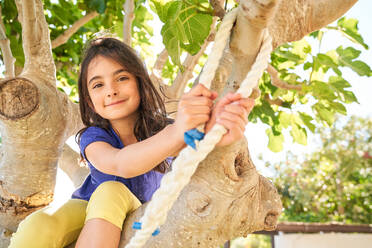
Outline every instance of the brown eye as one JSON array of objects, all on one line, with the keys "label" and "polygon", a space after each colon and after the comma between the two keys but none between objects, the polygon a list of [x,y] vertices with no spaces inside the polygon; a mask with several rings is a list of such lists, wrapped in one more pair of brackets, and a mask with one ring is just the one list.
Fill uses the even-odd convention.
[{"label": "brown eye", "polygon": [[102,87],[104,85],[102,83],[98,83],[94,85],[93,85],[92,89],[93,87],[93,89]]},{"label": "brown eye", "polygon": [[118,78],[118,81],[125,81],[129,79],[130,78],[126,76],[122,76]]}]

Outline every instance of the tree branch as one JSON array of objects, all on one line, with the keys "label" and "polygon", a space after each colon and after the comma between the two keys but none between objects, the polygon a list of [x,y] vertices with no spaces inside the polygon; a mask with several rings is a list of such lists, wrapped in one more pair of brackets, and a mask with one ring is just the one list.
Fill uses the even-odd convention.
[{"label": "tree branch", "polygon": [[123,3],[124,12],[125,12],[123,24],[123,41],[129,46],[131,46],[131,30],[132,24],[134,17],[134,1],[132,0],[126,0],[124,4]]},{"label": "tree branch", "polygon": [[161,88],[165,88],[165,92],[166,90],[170,86],[165,85],[162,80],[162,75],[161,77],[163,67],[166,62],[168,57],[168,53],[166,49],[162,49],[164,50],[158,55],[157,59],[154,64],[152,71],[150,75],[150,78],[155,87],[158,91],[159,93],[163,92]]},{"label": "tree branch", "polygon": [[274,104],[272,105],[282,106],[284,102],[282,100],[278,99],[273,100],[273,99],[270,98],[269,94],[265,94],[264,96],[264,100],[266,100],[270,105]]},{"label": "tree branch", "polygon": [[96,11],[92,11],[94,12],[91,12],[77,21],[68,29],[52,41],[52,47],[53,49],[67,42],[70,37],[76,32],[77,32],[79,28],[83,26],[91,20],[99,15]]},{"label": "tree branch", "polygon": [[23,17],[22,24],[26,26],[24,26],[23,36],[24,40],[26,37],[28,47],[30,50],[31,54],[35,54],[38,52],[40,44],[41,34],[41,29],[38,18],[36,16],[36,10],[35,1],[33,0],[23,0],[22,3],[22,9]]},{"label": "tree branch", "polygon": [[309,1],[309,4],[312,10],[311,13],[311,17],[310,22],[312,30],[317,30],[325,26],[341,17],[344,14],[358,1],[356,0],[320,0],[316,1]]},{"label": "tree branch", "polygon": [[209,0],[209,1],[212,6],[214,10],[214,15],[220,17],[218,18],[223,19],[224,15],[225,15],[225,11],[223,7],[222,6],[222,5],[224,1],[224,0],[221,3],[221,0]]},{"label": "tree branch", "polygon": [[293,85],[286,83],[288,82],[283,81],[278,77],[278,73],[276,69],[271,65],[269,64],[267,68],[267,72],[270,74],[271,78],[272,85],[273,85],[279,88],[290,90],[295,90],[300,91],[302,90],[302,86],[300,85]]},{"label": "tree branch", "polygon": [[264,28],[266,28],[275,16],[276,11],[280,0],[272,0],[268,1],[258,0],[254,1],[246,0],[241,0],[240,3],[236,24],[232,33],[232,36],[230,44],[230,51],[233,56],[234,74],[233,83],[239,86],[242,81],[253,64],[256,58],[262,42]]},{"label": "tree branch", "polygon": [[58,162],[58,166],[67,174],[73,183],[75,187],[78,187],[84,180],[89,173],[89,171],[88,167],[83,164],[79,162],[80,158],[79,153],[76,152],[72,149],[66,143],[63,148],[62,154]]},{"label": "tree branch", "polygon": [[45,18],[42,0],[22,0],[24,1],[17,0],[16,3],[20,20],[22,27],[22,38],[25,60],[24,68],[21,74],[25,75],[28,74],[38,74],[39,77],[45,79],[44,82],[52,83],[55,87],[56,77],[56,71],[51,49],[50,35],[48,25]]},{"label": "tree branch", "polygon": [[[270,33],[273,39],[273,46],[274,50],[278,46],[285,43],[302,39],[306,35],[321,28],[322,27],[327,25],[340,17],[358,1],[356,0],[317,0],[319,1],[305,0],[302,1],[294,0],[281,1],[273,21],[271,22],[269,26]],[[291,12],[291,16],[287,14]]]},{"label": "tree branch", "polygon": [[10,42],[8,38],[6,37],[5,28],[4,24],[2,20],[2,10],[0,5],[0,48],[2,52],[3,56],[3,60],[5,67],[5,78],[10,77],[14,77],[15,75],[15,69],[14,64],[16,60],[15,59],[12,54],[12,52],[10,46]]}]

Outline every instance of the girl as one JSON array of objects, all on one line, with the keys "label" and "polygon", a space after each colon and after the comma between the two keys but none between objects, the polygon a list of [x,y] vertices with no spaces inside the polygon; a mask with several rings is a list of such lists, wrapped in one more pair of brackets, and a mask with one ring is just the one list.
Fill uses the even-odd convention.
[{"label": "girl", "polygon": [[176,120],[172,123],[167,119],[164,106],[141,61],[132,49],[117,39],[111,38],[101,38],[92,42],[87,49],[82,63],[78,82],[79,92],[79,102],[82,120],[86,127],[77,134],[82,157],[89,165],[90,173],[81,187],[74,192],[71,199],[61,207],[55,210],[51,206],[35,212],[21,223],[11,242],[10,247],[64,247],[77,239],[76,247],[118,247],[123,223],[127,214],[133,211],[143,203],[150,200],[152,195],[159,186],[162,175],[169,168],[170,158],[178,154],[180,150],[186,146],[183,137],[185,132],[205,123],[207,133],[217,121],[228,130],[218,145],[228,145],[242,137],[247,120],[247,116],[253,105],[253,99],[242,99],[238,94],[229,94],[224,97],[213,108],[213,101],[218,95],[199,85],[193,88],[180,99]]}]

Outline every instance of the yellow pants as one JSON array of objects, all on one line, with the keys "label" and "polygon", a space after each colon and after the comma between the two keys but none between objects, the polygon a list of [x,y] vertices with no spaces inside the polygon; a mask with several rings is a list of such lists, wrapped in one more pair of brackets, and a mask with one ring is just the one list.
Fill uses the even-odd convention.
[{"label": "yellow pants", "polygon": [[141,205],[140,201],[129,191],[125,185],[119,182],[112,181],[108,181],[101,184],[94,192],[91,197],[89,202],[77,199],[71,199],[60,207],[48,206],[33,213],[24,219],[20,224],[16,233],[13,234],[9,248],[61,248],[71,243],[77,239],[86,221],[90,219],[99,218],[104,219],[115,225],[121,229],[124,221],[127,214],[133,211]]}]

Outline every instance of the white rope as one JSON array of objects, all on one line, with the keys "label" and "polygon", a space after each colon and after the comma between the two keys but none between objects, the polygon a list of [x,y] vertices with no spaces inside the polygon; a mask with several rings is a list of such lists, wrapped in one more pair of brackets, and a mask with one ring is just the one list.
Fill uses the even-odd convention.
[{"label": "white rope", "polygon": [[[143,216],[140,220],[142,226],[140,230],[137,230],[135,234],[125,248],[134,248],[141,247],[145,244],[157,227],[161,226],[166,220],[167,214],[178,197],[183,188],[188,184],[198,165],[212,150],[226,132],[226,130],[222,125],[216,124],[205,136],[198,144],[197,151],[188,146],[182,150],[172,165],[172,170],[163,177],[159,189],[155,192],[150,201]],[[208,83],[208,88],[214,76],[219,60],[222,55],[226,42],[230,34],[230,31],[235,20],[237,11],[235,9],[225,16],[220,28],[216,35],[215,45],[205,67],[203,74],[200,78],[200,82]],[[271,46],[272,40],[266,28],[263,33],[263,42],[256,60],[247,76],[243,81],[238,91],[243,97],[247,97],[251,94],[252,89],[256,87],[263,72],[267,67],[271,52]],[[225,45],[219,40],[224,40]],[[219,57],[213,56],[219,53]],[[227,30],[226,26],[231,28]],[[210,81],[203,81],[208,79]]]}]

